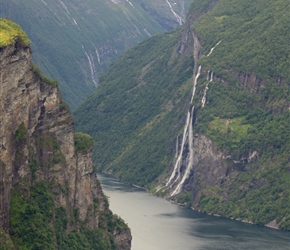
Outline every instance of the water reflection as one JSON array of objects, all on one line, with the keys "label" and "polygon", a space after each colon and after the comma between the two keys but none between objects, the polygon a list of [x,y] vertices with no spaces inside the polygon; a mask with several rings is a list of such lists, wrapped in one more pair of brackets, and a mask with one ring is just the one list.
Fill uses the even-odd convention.
[{"label": "water reflection", "polygon": [[132,250],[220,250],[247,249],[263,250],[267,249],[284,250],[290,250],[290,233],[271,229],[259,226],[247,224],[223,218],[205,215],[193,210],[172,204],[160,198],[151,195],[139,189],[120,182],[115,177],[101,174],[97,174],[105,193],[109,198],[112,211],[122,217],[128,224],[132,231],[133,240],[132,243]]}]

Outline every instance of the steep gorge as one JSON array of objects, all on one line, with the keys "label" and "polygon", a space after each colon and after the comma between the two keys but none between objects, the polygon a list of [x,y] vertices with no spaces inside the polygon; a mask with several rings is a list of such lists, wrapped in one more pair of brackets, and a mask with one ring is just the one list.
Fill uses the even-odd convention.
[{"label": "steep gorge", "polygon": [[[93,166],[91,147],[85,145],[90,142],[89,137],[83,134],[79,134],[84,145],[80,145],[75,136],[73,118],[68,107],[63,101],[56,83],[42,75],[36,67],[31,64],[32,54],[29,44],[25,42],[16,33],[7,45],[1,44],[0,53],[1,73],[0,90],[0,142],[1,146],[0,151],[0,233],[1,249],[18,249],[22,247],[32,248],[41,246],[47,249],[63,249],[73,247],[80,249],[94,248],[99,249],[130,249],[131,236],[130,231],[124,222],[110,211],[108,201],[102,191]],[[2,27],[16,27],[11,21],[0,19]],[[7,34],[1,33],[1,40]]]},{"label": "steep gorge", "polygon": [[[156,194],[205,212],[264,225],[270,225],[285,230],[290,230],[289,189],[290,172],[289,157],[290,136],[289,132],[290,116],[289,109],[290,105],[289,70],[289,50],[286,42],[289,38],[289,31],[286,24],[289,17],[289,3],[283,0],[265,5],[263,0],[251,1],[207,0],[209,1],[193,1],[185,23],[181,28],[166,34],[153,37],[130,50],[110,67],[101,78],[101,86],[76,112],[77,129],[88,133],[98,140],[94,149],[94,157],[100,170],[118,176],[124,181],[142,186]],[[278,42],[272,39],[275,35]]]}]

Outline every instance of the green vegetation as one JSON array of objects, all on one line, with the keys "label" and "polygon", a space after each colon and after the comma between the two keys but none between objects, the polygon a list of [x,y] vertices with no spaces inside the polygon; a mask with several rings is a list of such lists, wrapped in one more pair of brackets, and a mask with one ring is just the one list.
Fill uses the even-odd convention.
[{"label": "green vegetation", "polygon": [[[203,57],[200,62],[205,69],[212,70],[216,76],[226,81],[217,81],[209,85],[206,108],[199,109],[197,116],[196,132],[205,134],[212,139],[220,150],[232,156],[238,163],[232,167],[242,172],[227,186],[221,187],[207,187],[203,190],[199,208],[207,212],[216,213],[230,217],[251,221],[258,224],[265,224],[275,219],[282,230],[290,230],[289,213],[289,206],[290,202],[289,189],[290,178],[289,174],[290,128],[290,114],[289,110],[290,98],[290,90],[289,86],[290,76],[286,65],[290,65],[288,44],[284,41],[289,40],[289,30],[285,26],[289,17],[289,3],[283,0],[265,3],[265,1],[233,1],[221,0],[212,11],[200,18],[193,26],[201,41],[203,48],[203,54],[207,54],[216,43],[221,40],[210,57]],[[250,74],[257,77],[244,84],[237,81],[237,73],[250,78]],[[256,158],[254,161],[246,163],[241,162],[254,154]],[[229,161],[229,167],[233,164]]]},{"label": "green vegetation", "polygon": [[1,227],[0,230],[0,250],[8,250],[15,249],[13,245],[13,243],[11,239],[9,234],[5,233],[5,232]]},{"label": "green vegetation", "polygon": [[[200,60],[203,72],[199,79],[194,100],[196,114],[193,132],[203,134],[210,138],[217,149],[232,158],[224,161],[230,173],[234,173],[231,178],[225,178],[220,186],[207,186],[201,181],[195,184],[200,196],[199,209],[208,212],[265,224],[275,219],[282,229],[289,230],[290,226],[289,211],[290,198],[289,193],[290,111],[290,77],[288,68],[289,62],[289,31],[287,25],[289,18],[289,3],[285,0],[271,2],[248,0],[243,1],[215,0],[202,1],[194,0],[188,18],[197,20],[192,27],[201,41],[203,55]],[[191,95],[193,61],[191,55],[185,56],[176,54],[180,33],[180,29],[170,33],[153,37],[127,52],[106,71],[100,79],[102,85],[76,112],[76,124],[79,130],[91,134],[96,141],[94,149],[94,159],[102,171],[111,171],[128,182],[151,188],[166,175],[174,157],[176,137],[181,135]],[[208,70],[214,71],[215,80],[208,85],[206,106],[201,108],[201,101],[207,81],[204,73]],[[177,196],[176,200],[181,203],[191,204],[193,195],[190,191]],[[209,57],[204,56],[221,40]],[[159,194],[165,194],[164,190]]]},{"label": "green vegetation", "polygon": [[94,142],[91,136],[90,135],[79,132],[76,132],[75,135],[75,148],[76,152],[80,152],[84,153],[89,151],[92,150],[94,143]]},{"label": "green vegetation", "polygon": [[39,76],[39,77],[43,83],[49,84],[50,85],[54,87],[57,87],[59,85],[57,81],[55,80],[53,80],[43,74],[39,68],[34,64],[32,64],[32,69],[37,76]]},{"label": "green vegetation", "polygon": [[6,19],[0,18],[0,47],[3,47],[11,44],[17,41],[26,46],[30,44],[30,42],[26,34],[25,33],[18,24],[15,23],[8,19]]},{"label": "green vegetation", "polygon": [[19,168],[26,159],[25,158],[23,155],[23,150],[28,139],[27,130],[23,122],[19,125],[19,126],[14,135],[14,143],[16,151],[15,154],[14,163],[17,168]]},{"label": "green vegetation", "polygon": [[[111,68],[101,77],[102,84],[88,100],[76,113],[76,126],[78,130],[88,133],[95,139],[96,143],[94,149],[94,159],[101,170],[111,169],[115,173],[119,173],[124,180],[144,186],[156,179],[170,163],[172,155],[171,146],[172,142],[176,137],[181,124],[179,124],[179,116],[185,108],[184,101],[189,95],[191,82],[186,81],[191,77],[193,63],[191,54],[180,62],[178,61],[174,49],[177,43],[179,31],[175,31],[164,35],[158,35],[142,43],[137,47],[132,49],[113,64]],[[177,129],[172,129],[172,124],[178,124]]]},{"label": "green vegetation", "polygon": [[[237,72],[241,72],[249,74],[254,73],[260,78],[265,79],[283,77],[286,83],[290,81],[290,74],[288,69],[290,64],[289,53],[289,47],[286,41],[290,40],[290,32],[287,24],[290,18],[290,8],[288,0],[282,0],[265,2],[264,0],[252,0],[242,1],[220,0],[213,10],[208,13],[198,20],[193,26],[203,46],[203,54],[206,55],[215,44],[221,40],[221,44],[215,48],[214,53],[209,57],[204,57],[200,63],[224,79],[233,68]],[[199,4],[196,0],[194,4]]]},{"label": "green vegetation", "polygon": [[19,125],[19,126],[15,133],[14,138],[14,140],[17,145],[25,143],[27,139],[27,130],[23,122]]},{"label": "green vegetation", "polygon": [[[0,17],[7,17],[20,24],[32,41],[33,60],[41,69],[44,74],[58,81],[63,98],[73,111],[95,90],[92,78],[92,69],[96,82],[101,73],[118,57],[133,46],[152,35],[163,32],[166,28],[171,29],[177,25],[176,21],[165,1],[159,0],[140,0],[134,1],[134,9],[128,2],[116,4],[112,1],[94,0],[86,0],[85,4],[77,0],[73,0],[65,2],[59,1],[46,1],[32,0],[23,2],[22,0],[1,0]],[[186,8],[192,0],[185,0]],[[182,6],[173,6],[180,10]],[[92,64],[90,67],[89,59]]]},{"label": "green vegetation", "polygon": [[[290,230],[289,216],[290,212],[289,204],[290,200],[289,199],[290,195],[289,191],[290,177],[286,162],[282,162],[282,167],[277,168],[277,159],[269,159],[265,157],[261,160],[264,161],[264,166],[254,171],[250,168],[254,165],[251,165],[237,177],[231,188],[225,188],[221,189],[217,188],[213,191],[209,192],[204,189],[201,199],[200,206],[205,212],[216,213],[230,217],[255,222],[253,223],[264,225],[271,221],[276,219],[277,223],[281,223],[279,227],[283,230]],[[230,198],[227,200],[222,200],[223,193],[227,193]]]},{"label": "green vegetation", "polygon": [[[101,218],[102,222],[102,227],[91,230],[87,228],[83,223],[78,221],[78,216],[76,210],[74,221],[68,220],[67,211],[62,207],[56,208],[52,195],[50,192],[51,187],[47,181],[43,181],[32,184],[29,195],[23,190],[14,189],[12,193],[10,212],[11,237],[15,247],[22,250],[31,249],[93,249],[106,250],[115,249],[112,235],[114,228],[125,228],[124,224],[121,219],[108,212]],[[79,228],[67,233],[67,226],[75,225],[80,224]]]}]

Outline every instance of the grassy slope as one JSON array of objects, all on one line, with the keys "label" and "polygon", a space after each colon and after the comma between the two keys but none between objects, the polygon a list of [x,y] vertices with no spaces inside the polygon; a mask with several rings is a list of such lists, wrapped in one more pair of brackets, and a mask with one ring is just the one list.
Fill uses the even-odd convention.
[{"label": "grassy slope", "polygon": [[20,26],[10,20],[1,18],[0,21],[0,47],[8,46],[8,45],[12,44],[15,40],[15,38],[18,38],[19,41],[25,45],[29,45],[31,43],[30,42],[27,36],[20,27]]},{"label": "grassy slope", "polygon": [[[203,133],[212,139],[220,150],[232,156],[234,160],[239,160],[256,151],[258,155],[254,163],[243,165],[234,179],[226,180],[222,186],[203,187],[199,208],[207,212],[218,213],[226,216],[251,220],[256,223],[263,224],[275,219],[283,229],[290,230],[289,189],[290,177],[289,154],[290,150],[289,73],[285,65],[289,64],[289,31],[287,25],[289,18],[289,3],[285,0],[275,1],[267,4],[263,1],[238,1],[220,0],[214,8],[196,22],[193,27],[201,41],[203,56],[219,41],[222,40],[210,57],[202,57],[200,61],[204,70],[213,70],[215,75],[225,80],[209,84],[206,107],[198,110],[195,132]],[[109,68],[101,79],[103,85],[80,108],[76,113],[76,122],[79,130],[84,130],[96,139],[95,160],[101,170],[111,171],[127,181],[148,187],[161,176],[172,161],[176,135],[180,135],[188,106],[193,63],[190,57],[181,62],[170,60],[178,39],[179,33],[175,33],[154,37],[131,50]],[[254,74],[258,79],[259,85],[241,84],[234,75]],[[209,0],[204,2],[194,1],[191,10],[207,10],[214,0]],[[203,94],[205,77],[201,77],[197,89],[195,101],[198,107]],[[227,119],[232,120],[228,128],[224,124]],[[186,198],[192,199],[189,193]]]}]

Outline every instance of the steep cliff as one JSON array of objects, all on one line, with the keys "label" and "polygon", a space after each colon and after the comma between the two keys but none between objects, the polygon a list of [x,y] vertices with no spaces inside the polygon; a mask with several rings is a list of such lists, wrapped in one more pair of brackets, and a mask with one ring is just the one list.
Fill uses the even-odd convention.
[{"label": "steep cliff", "polygon": [[[62,249],[75,247],[79,249],[95,248],[100,249],[130,249],[131,236],[130,231],[121,219],[113,215],[109,208],[108,202],[102,191],[93,167],[91,147],[79,147],[79,142],[75,141],[73,118],[67,106],[62,100],[56,83],[42,75],[36,67],[32,65],[31,60],[32,55],[30,47],[16,33],[5,46],[1,43],[0,54],[1,70],[0,99],[1,108],[0,119],[1,126],[0,137],[1,142],[0,157],[1,174],[0,185],[1,198],[0,211],[1,242],[5,239],[1,246],[4,250],[22,247],[44,247],[41,249]],[[7,20],[1,20],[1,25],[16,25]],[[87,136],[82,134],[77,136],[84,137],[83,143],[89,142]],[[12,237],[8,241],[8,235]]]}]

